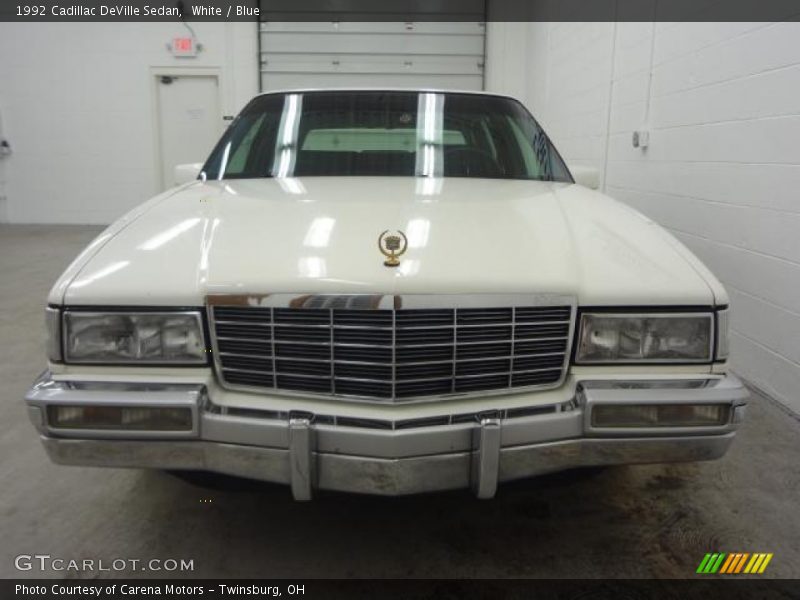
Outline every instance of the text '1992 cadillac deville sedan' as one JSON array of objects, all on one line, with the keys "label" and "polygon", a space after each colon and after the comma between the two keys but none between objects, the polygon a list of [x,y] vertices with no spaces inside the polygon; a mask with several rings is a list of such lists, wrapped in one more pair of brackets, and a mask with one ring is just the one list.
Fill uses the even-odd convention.
[{"label": "text '1992 cadillac deville sedan'", "polygon": [[206,162],[186,182],[146,202],[109,227],[72,264],[51,289],[46,310],[49,366],[25,397],[31,417],[52,460],[60,464],[208,471],[289,484],[296,500],[310,499],[315,489],[394,495],[468,487],[481,499],[494,496],[498,483],[579,466],[706,460],[724,455],[744,414],[747,391],[727,369],[728,296],[718,281],[685,247],[656,224],[625,205],[577,183],[545,133],[518,101],[501,95],[433,91],[330,90],[269,93],[258,96],[234,120]]}]

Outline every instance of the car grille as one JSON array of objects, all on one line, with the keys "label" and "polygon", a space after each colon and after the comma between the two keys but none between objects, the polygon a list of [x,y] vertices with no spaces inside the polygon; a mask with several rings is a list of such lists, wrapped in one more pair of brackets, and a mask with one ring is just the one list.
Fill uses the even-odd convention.
[{"label": "car grille", "polygon": [[217,304],[211,307],[215,361],[221,381],[228,386],[282,390],[305,395],[339,396],[391,402],[442,396],[559,385],[564,375],[571,331],[571,306],[528,306],[487,308],[375,309],[325,308],[276,308]]}]

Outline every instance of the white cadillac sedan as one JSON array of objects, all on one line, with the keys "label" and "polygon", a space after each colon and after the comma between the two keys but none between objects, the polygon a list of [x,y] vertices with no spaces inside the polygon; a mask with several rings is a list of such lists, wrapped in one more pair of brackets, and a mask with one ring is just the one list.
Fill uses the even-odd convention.
[{"label": "white cadillac sedan", "polygon": [[209,471],[288,484],[295,499],[308,500],[316,489],[392,495],[470,487],[479,498],[493,497],[498,483],[571,467],[715,459],[726,453],[744,413],[747,391],[727,369],[728,295],[715,277],[678,241],[640,213],[575,181],[546,134],[518,100],[499,95],[437,91],[332,90],[267,93],[253,99],[233,122],[207,160],[186,182],[148,201],[109,227],[78,257],[54,285],[47,302],[48,367],[25,396],[31,418],[51,459],[59,464]]}]

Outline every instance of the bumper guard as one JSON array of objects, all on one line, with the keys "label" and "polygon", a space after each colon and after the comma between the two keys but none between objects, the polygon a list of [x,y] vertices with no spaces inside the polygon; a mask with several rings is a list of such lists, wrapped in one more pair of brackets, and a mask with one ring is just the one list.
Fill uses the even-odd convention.
[{"label": "bumper guard", "polygon": [[[573,401],[529,411],[477,413],[470,420],[450,418],[445,424],[426,422],[414,427],[400,427],[390,421],[386,427],[340,424],[334,419],[306,413],[239,414],[213,406],[203,385],[142,385],[111,383],[73,383],[56,381],[46,372],[26,395],[30,416],[53,463],[68,465],[206,470],[289,485],[296,500],[310,500],[315,489],[386,495],[399,495],[470,487],[478,498],[494,497],[498,483],[576,467],[709,460],[721,457],[732,441],[743,414],[748,392],[735,376],[707,380],[702,385],[686,386],[641,382],[627,388],[623,382],[579,382]],[[193,424],[191,432],[113,431],[53,428],[48,421],[48,406],[99,405],[188,407],[192,410]],[[651,402],[673,404],[723,404],[730,408],[727,423],[701,427],[599,428],[592,425],[591,412],[596,405]]]}]

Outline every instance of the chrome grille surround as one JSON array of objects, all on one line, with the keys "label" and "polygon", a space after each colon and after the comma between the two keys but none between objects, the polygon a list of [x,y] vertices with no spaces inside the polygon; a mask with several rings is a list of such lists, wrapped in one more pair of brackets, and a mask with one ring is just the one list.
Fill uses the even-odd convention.
[{"label": "chrome grille surround", "polygon": [[384,404],[500,394],[559,387],[566,376],[575,326],[576,304],[574,297],[548,294],[406,295],[356,294],[262,294],[258,295],[210,295],[207,299],[214,362],[220,384],[228,389],[265,392],[306,397],[335,398]]}]

